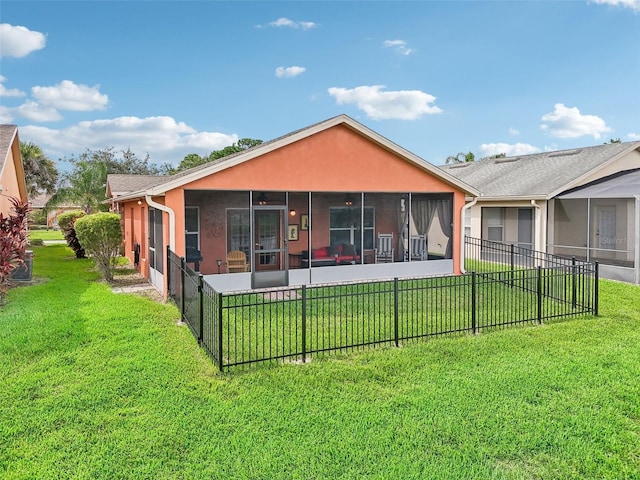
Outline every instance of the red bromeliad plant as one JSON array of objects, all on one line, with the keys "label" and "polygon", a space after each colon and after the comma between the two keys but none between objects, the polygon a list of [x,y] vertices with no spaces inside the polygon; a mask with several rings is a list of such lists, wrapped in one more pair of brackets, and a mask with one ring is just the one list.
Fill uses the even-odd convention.
[{"label": "red bromeliad plant", "polygon": [[12,197],[11,201],[13,205],[13,212],[6,217],[0,212],[0,303],[1,305],[10,282],[10,276],[13,271],[24,263],[24,258],[27,245],[27,215],[30,209],[28,203],[16,198]]}]

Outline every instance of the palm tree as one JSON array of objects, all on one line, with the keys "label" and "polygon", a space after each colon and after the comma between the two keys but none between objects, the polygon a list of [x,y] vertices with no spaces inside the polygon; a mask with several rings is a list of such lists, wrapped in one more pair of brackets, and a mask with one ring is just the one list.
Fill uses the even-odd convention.
[{"label": "palm tree", "polygon": [[46,157],[39,146],[30,142],[20,142],[20,147],[27,188],[28,196],[32,198],[40,193],[45,192],[49,194],[53,193],[58,179],[58,172],[55,163]]},{"label": "palm tree", "polygon": [[458,163],[473,162],[475,159],[475,155],[471,152],[466,153],[462,152],[460,152],[456,155],[447,157],[446,162],[446,164],[454,164]]},{"label": "palm tree", "polygon": [[102,203],[106,198],[106,187],[105,183],[107,174],[107,167],[105,163],[101,162],[80,160],[75,162],[73,171],[65,176],[65,185],[59,188],[49,201],[46,206],[53,206],[65,204],[77,205],[83,208],[86,213],[93,213],[99,211],[104,211],[109,208]]}]

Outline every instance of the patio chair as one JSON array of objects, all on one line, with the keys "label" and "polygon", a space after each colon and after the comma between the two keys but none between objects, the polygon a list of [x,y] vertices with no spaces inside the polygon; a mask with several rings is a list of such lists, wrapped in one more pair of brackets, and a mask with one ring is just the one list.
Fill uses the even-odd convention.
[{"label": "patio chair", "polygon": [[411,261],[420,261],[427,260],[427,256],[426,235],[416,235],[410,237],[410,249]]},{"label": "patio chair", "polygon": [[375,263],[386,263],[394,261],[393,238],[393,233],[389,234],[378,233],[377,246],[375,250]]},{"label": "patio chair", "polygon": [[250,272],[250,267],[246,259],[246,255],[243,251],[234,250],[227,253],[227,273]]}]

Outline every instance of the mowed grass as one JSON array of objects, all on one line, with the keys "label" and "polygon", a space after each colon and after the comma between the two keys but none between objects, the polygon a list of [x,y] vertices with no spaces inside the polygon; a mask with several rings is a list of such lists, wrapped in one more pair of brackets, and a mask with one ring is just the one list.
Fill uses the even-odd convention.
[{"label": "mowed grass", "polygon": [[64,236],[61,230],[56,230],[50,229],[52,230],[31,230],[29,233],[29,240],[64,240]]},{"label": "mowed grass", "polygon": [[0,475],[4,478],[172,478],[183,479],[236,478],[511,479],[625,479],[640,478],[640,287],[602,281],[600,317],[574,319],[538,327],[515,328],[486,334],[434,339],[398,348],[377,349],[296,365],[257,368],[220,376],[185,327],[176,326],[177,308],[134,296],[112,294],[107,284],[99,282],[89,260],[77,260],[66,246],[35,247],[34,272],[38,284],[12,290],[0,314]]}]

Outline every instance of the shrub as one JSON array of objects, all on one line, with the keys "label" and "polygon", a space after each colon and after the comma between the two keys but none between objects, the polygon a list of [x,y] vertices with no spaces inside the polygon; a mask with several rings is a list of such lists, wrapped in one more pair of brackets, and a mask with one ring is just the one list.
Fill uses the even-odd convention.
[{"label": "shrub", "polygon": [[86,258],[86,253],[77,237],[75,229],[75,223],[77,219],[86,216],[85,211],[77,210],[60,213],[57,218],[59,227],[63,230],[65,238],[69,247],[71,247],[75,253],[77,258]]},{"label": "shrub", "polygon": [[41,226],[46,227],[47,223],[47,214],[44,209],[35,210],[31,211],[29,216],[31,225],[30,229],[34,229],[35,226]]},{"label": "shrub", "polygon": [[113,279],[113,270],[122,240],[122,235],[120,219],[120,214],[101,212],[76,219],[75,228],[77,236],[81,243],[94,260],[99,271],[105,280],[111,282]]},{"label": "shrub", "polygon": [[29,207],[28,203],[14,197],[10,198],[13,205],[12,212],[6,218],[0,212],[0,304],[2,304],[10,281],[10,276],[13,271],[24,263],[24,259],[27,243],[27,228]]}]

